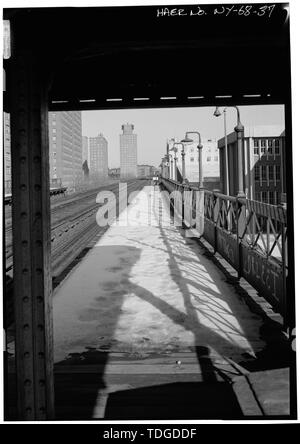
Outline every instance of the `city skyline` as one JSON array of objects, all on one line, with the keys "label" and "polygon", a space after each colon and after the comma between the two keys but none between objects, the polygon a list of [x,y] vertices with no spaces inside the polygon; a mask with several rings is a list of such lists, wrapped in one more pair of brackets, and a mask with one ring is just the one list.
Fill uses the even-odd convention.
[{"label": "city skyline", "polygon": [[[151,164],[157,167],[166,151],[167,139],[175,137],[179,140],[185,137],[185,132],[196,130],[200,132],[203,138],[214,138],[221,139],[224,135],[224,128],[223,117],[217,118],[213,116],[215,107],[196,107],[192,108],[136,109],[115,110],[82,111],[82,130],[83,136],[92,137],[100,131],[105,135],[109,145],[108,156],[108,164],[111,169],[120,166],[119,151],[119,130],[123,123],[129,121],[133,123],[139,138],[139,163]],[[284,125],[284,105],[254,105],[252,106],[240,106],[241,120],[244,126],[273,125]],[[236,113],[234,109],[228,108],[227,113],[227,133],[232,132],[236,123]]]}]

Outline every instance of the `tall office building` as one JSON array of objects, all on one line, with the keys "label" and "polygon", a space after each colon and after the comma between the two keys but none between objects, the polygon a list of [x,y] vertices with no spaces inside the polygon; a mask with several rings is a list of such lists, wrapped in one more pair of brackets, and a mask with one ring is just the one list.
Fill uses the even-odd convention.
[{"label": "tall office building", "polygon": [[82,163],[83,165],[86,160],[88,167],[89,165],[89,138],[86,136],[82,136]]},{"label": "tall office building", "polygon": [[89,180],[89,138],[86,136],[82,136],[82,168],[84,181],[85,185]]},{"label": "tall office building", "polygon": [[123,134],[120,135],[120,175],[122,179],[137,178],[137,135],[133,133],[134,125],[128,123],[122,126]]},{"label": "tall office building", "polygon": [[[285,202],[286,184],[285,145],[285,132],[283,126],[267,126],[245,127],[243,137],[243,187],[247,198],[275,205]],[[238,191],[237,139],[236,132],[232,132],[227,137],[227,145],[229,194],[235,196]],[[220,152],[220,166],[221,188],[224,193],[226,186],[225,181],[226,177],[225,166],[225,139],[223,138],[218,141],[218,145]]]},{"label": "tall office building", "polygon": [[108,143],[104,136],[100,133],[97,137],[89,137],[89,164],[90,174],[91,178],[95,180],[102,179],[106,179],[108,176]]},{"label": "tall office building", "polygon": [[66,186],[68,190],[73,191],[82,183],[83,174],[82,167],[82,124],[80,111],[72,111],[68,112],[49,112],[49,147],[50,169],[50,186]]}]

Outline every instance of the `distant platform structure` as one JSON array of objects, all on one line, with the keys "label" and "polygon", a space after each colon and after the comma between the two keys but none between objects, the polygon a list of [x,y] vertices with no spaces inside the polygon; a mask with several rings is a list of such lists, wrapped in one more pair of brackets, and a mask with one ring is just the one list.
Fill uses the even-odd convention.
[{"label": "distant platform structure", "polygon": [[[67,191],[67,187],[51,187],[50,190],[50,197],[56,195],[63,194],[64,196]],[[5,206],[6,205],[11,205],[12,203],[12,193],[6,193],[4,199]]]},{"label": "distant platform structure", "polygon": [[63,187],[59,186],[61,187],[50,187],[50,196],[61,194],[65,195],[66,191],[67,191],[67,187]]}]

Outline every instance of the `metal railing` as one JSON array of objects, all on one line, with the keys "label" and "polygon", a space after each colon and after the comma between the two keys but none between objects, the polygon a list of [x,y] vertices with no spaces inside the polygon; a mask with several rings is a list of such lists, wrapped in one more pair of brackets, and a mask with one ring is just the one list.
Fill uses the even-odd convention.
[{"label": "metal railing", "polygon": [[195,228],[200,227],[199,233],[213,248],[215,253],[218,252],[237,272],[239,278],[243,277],[247,281],[256,289],[259,295],[263,297],[286,319],[286,279],[288,274],[287,235],[287,219],[286,210],[282,205],[276,206],[243,198],[234,197],[206,190],[200,190],[196,187],[181,184],[168,179],[161,178],[161,185],[171,193],[176,190],[182,193],[182,212],[185,225]]}]

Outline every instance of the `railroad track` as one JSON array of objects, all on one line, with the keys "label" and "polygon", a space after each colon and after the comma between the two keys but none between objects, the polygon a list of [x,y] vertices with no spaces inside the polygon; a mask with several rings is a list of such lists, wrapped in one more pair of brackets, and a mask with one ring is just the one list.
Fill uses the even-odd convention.
[{"label": "railroad track", "polygon": [[75,203],[77,207],[81,202],[86,205],[87,200],[91,201],[91,199],[95,199],[95,196],[102,190],[108,190],[113,191],[118,189],[119,183],[118,181],[113,183],[107,184],[99,187],[82,192],[77,194],[76,196],[67,198],[63,198],[55,202],[51,202],[51,217],[53,218],[54,215],[61,210],[62,206],[65,211],[67,207],[72,207]]},{"label": "railroad track", "polygon": [[[110,183],[99,187],[82,192],[78,193],[74,196],[68,197],[60,197],[54,201],[50,200],[51,210],[51,218],[63,208],[72,207],[75,203],[77,207],[80,202],[86,203],[87,199],[91,200],[96,196],[99,191],[104,190],[109,190],[113,191],[113,190],[118,188],[119,182],[113,182],[115,183]],[[5,228],[6,232],[10,232],[12,228],[11,211],[11,206],[5,212]]]},{"label": "railroad track", "polygon": [[[85,249],[88,250],[91,243],[97,235],[102,235],[110,226],[99,227],[96,221],[96,213],[101,206],[95,202],[95,198],[99,190],[94,195],[93,204],[88,207],[84,206],[71,215],[69,209],[59,221],[52,225],[51,232],[51,256],[52,278],[55,287],[73,266],[77,259]],[[6,253],[6,288],[5,292],[6,308],[6,316],[8,325],[11,325],[13,321],[12,293],[13,279],[13,266],[12,247],[8,255]],[[132,192],[143,188],[150,180],[137,180],[128,183],[128,195]],[[114,186],[109,188],[111,192],[118,188],[118,183]],[[117,215],[118,213],[118,208],[120,204],[119,199],[116,199],[117,207]],[[76,204],[76,199],[73,203]]]},{"label": "railroad track", "polygon": [[[60,205],[61,212],[60,216],[56,218],[56,222],[52,220],[51,233],[51,250],[52,272],[55,276],[61,271],[64,261],[67,265],[68,257],[73,258],[80,250],[85,243],[90,241],[95,235],[95,232],[100,231],[100,227],[97,225],[95,215],[100,206],[96,201],[96,197],[100,189],[97,189],[92,192],[86,193],[78,199],[72,199],[73,205],[73,210],[69,205],[67,209]],[[6,245],[6,272],[13,270],[13,263],[12,242]],[[128,183],[128,193],[142,188],[145,184],[150,182],[147,180],[138,180]],[[119,185],[118,183],[106,188],[110,191],[116,191]],[[117,198],[117,207],[120,204]]]},{"label": "railroad track", "polygon": [[[51,241],[52,247],[51,252],[52,270],[52,274],[54,278],[60,275],[63,271],[65,267],[69,265],[94,238],[95,238],[96,234],[103,234],[110,226],[102,227],[98,227],[95,216],[100,206],[97,202],[91,207],[65,222],[58,224],[51,234]],[[128,194],[141,188],[141,181],[135,181],[128,184]],[[118,209],[121,202],[117,199],[116,201],[118,214]]]},{"label": "railroad track", "polygon": [[[103,186],[83,193],[66,201],[57,202],[51,209],[51,243],[52,247],[51,254],[55,263],[59,250],[69,243],[69,236],[71,239],[74,233],[80,228],[88,230],[92,222],[96,223],[94,215],[99,208],[99,204],[95,202],[97,194],[102,190],[108,190],[113,192],[118,190],[119,183],[114,183],[107,187]],[[6,228],[6,272],[12,274],[13,264],[12,233],[12,228],[10,224]],[[142,187],[147,181],[136,180],[128,183],[128,193]]]}]

